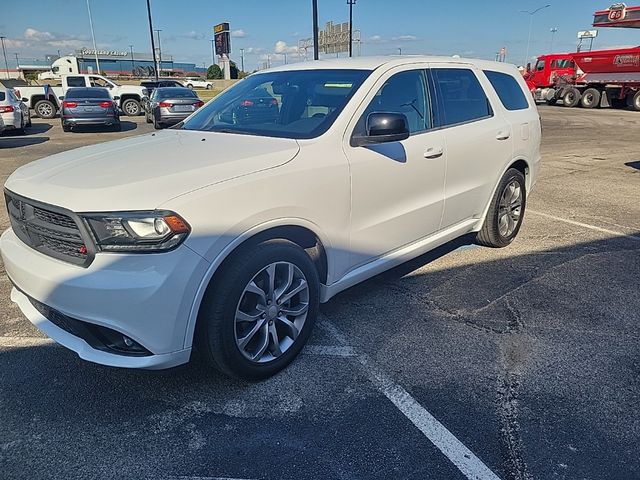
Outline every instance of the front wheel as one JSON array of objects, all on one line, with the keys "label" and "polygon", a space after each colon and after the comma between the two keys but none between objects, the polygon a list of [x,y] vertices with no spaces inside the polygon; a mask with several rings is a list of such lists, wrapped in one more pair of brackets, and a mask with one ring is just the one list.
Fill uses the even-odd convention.
[{"label": "front wheel", "polygon": [[511,243],[517,235],[521,226],[526,206],[526,187],[524,174],[515,168],[509,168],[502,178],[492,200],[482,228],[477,235],[477,242],[482,245],[495,248],[505,247]]},{"label": "front wheel", "polygon": [[210,90],[212,89],[212,85],[211,84],[207,84],[206,86],[206,90]]},{"label": "front wheel", "polygon": [[281,371],[298,355],[310,336],[317,314],[319,302],[319,280],[317,271],[310,257],[301,247],[287,240],[269,240],[247,248],[230,258],[212,283],[205,297],[199,315],[196,341],[200,351],[211,365],[227,375],[250,380],[265,379]]}]

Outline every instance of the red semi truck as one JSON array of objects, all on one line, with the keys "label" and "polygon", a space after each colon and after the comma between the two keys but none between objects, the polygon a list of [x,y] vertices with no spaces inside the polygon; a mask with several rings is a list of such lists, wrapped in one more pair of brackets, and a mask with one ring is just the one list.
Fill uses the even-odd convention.
[{"label": "red semi truck", "polygon": [[[640,47],[545,55],[538,57],[535,67],[524,76],[535,99],[553,104],[562,99],[564,105],[570,107],[580,105],[586,108],[603,107],[622,107],[631,106],[640,112]],[[598,27],[640,28],[640,6],[628,7],[622,3],[612,5],[609,9],[595,12],[593,26]]]}]

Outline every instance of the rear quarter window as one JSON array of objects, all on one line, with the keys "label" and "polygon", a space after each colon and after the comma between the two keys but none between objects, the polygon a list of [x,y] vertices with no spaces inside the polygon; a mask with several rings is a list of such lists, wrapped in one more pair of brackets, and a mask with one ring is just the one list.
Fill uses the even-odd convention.
[{"label": "rear quarter window", "polygon": [[529,105],[524,93],[521,87],[515,78],[508,74],[500,72],[490,71],[483,71],[492,85],[505,108],[510,111],[527,109]]},{"label": "rear quarter window", "polygon": [[5,94],[4,92],[0,92],[0,101],[4,101],[6,99]]},{"label": "rear quarter window", "polygon": [[470,69],[452,68],[438,68],[432,70],[435,87],[440,99],[441,108],[440,117],[440,126],[448,126],[476,121],[493,116],[493,111],[484,90],[474,72]]}]

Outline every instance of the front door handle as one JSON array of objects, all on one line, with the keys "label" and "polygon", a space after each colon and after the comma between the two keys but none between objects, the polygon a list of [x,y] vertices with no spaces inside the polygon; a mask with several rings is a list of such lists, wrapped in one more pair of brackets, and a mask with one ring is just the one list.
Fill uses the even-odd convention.
[{"label": "front door handle", "polygon": [[499,140],[506,140],[510,138],[510,134],[511,135],[509,131],[501,131],[496,135],[496,139]]},{"label": "front door handle", "polygon": [[425,150],[424,154],[424,158],[429,159],[433,159],[441,157],[444,153],[444,148],[442,147],[429,147]]}]

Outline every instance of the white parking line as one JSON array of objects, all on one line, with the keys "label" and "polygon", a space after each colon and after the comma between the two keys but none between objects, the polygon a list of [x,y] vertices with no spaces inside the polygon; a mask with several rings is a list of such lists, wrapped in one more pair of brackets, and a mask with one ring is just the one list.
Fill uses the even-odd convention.
[{"label": "white parking line", "polygon": [[304,354],[325,356],[351,357],[356,355],[352,347],[348,346],[336,346],[314,345],[306,345],[302,352]]},{"label": "white parking line", "polygon": [[637,241],[640,241],[640,237],[626,234],[626,233],[608,229],[589,224],[568,219],[529,209],[527,212],[536,215],[544,217],[569,224],[611,235],[613,236],[622,237]]},{"label": "white parking line", "polygon": [[22,348],[38,346],[49,346],[58,345],[52,340],[47,338],[37,337],[14,337],[0,336],[0,347],[11,348]]},{"label": "white parking line", "polygon": [[[358,353],[355,357],[361,365],[362,369],[369,379],[398,409],[470,480],[500,480],[498,476],[489,469],[478,457],[461,442],[442,424],[421,405],[403,388],[377,367],[368,356]],[[319,325],[335,338],[337,342],[344,345],[348,344],[345,336],[325,317],[321,315]]]}]

